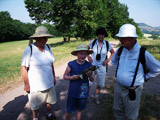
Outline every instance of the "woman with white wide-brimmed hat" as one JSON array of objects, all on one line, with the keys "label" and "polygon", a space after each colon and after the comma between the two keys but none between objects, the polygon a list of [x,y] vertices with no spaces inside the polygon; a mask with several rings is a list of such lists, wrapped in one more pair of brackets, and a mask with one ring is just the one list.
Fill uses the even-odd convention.
[{"label": "woman with white wide-brimmed hat", "polygon": [[24,52],[22,60],[21,69],[22,75],[24,82],[24,90],[28,93],[29,103],[31,108],[33,112],[33,120],[38,120],[38,110],[44,105],[46,105],[47,110],[47,114],[46,116],[48,120],[49,120],[56,117],[51,113],[51,104],[55,104],[57,100],[55,88],[56,80],[53,62],[55,59],[55,58],[49,45],[45,44],[48,40],[48,38],[54,36],[50,34],[49,35],[47,28],[43,26],[40,26],[36,28],[35,33],[29,38],[37,40],[32,44],[28,46],[27,47]]}]

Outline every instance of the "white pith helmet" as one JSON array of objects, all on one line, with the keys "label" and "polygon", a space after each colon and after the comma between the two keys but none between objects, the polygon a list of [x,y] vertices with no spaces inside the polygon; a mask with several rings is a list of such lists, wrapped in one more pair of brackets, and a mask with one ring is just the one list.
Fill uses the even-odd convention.
[{"label": "white pith helmet", "polygon": [[138,37],[138,35],[136,33],[136,27],[134,25],[130,24],[125,24],[121,26],[119,30],[119,33],[115,36],[122,37]]}]

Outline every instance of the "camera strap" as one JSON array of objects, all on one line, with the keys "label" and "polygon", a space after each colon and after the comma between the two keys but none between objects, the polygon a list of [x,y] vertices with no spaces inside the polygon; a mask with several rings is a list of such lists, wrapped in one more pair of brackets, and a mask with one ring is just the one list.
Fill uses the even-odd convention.
[{"label": "camera strap", "polygon": [[[103,43],[100,50],[100,53],[98,54],[101,54],[103,46]],[[98,53],[98,47],[99,45],[97,43],[97,55]]]}]

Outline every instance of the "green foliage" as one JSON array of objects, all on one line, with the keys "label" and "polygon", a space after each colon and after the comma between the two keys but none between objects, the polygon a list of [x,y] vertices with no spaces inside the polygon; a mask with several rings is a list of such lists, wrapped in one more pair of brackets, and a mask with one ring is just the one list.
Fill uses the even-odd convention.
[{"label": "green foliage", "polygon": [[33,35],[33,30],[35,30],[36,25],[28,23],[28,24],[23,23],[17,20],[13,20],[10,16],[10,14],[6,11],[2,12],[4,11],[0,12],[0,20],[1,18],[0,25],[1,30],[0,33],[0,42],[4,42],[9,41],[18,40],[27,39],[31,34],[32,33]]},{"label": "green foliage", "polygon": [[9,13],[7,12],[2,12],[4,11],[0,12],[0,29],[1,27],[0,36],[0,42],[4,42],[11,41],[21,40],[28,39],[30,35],[31,36],[34,33],[37,26],[42,25],[46,26],[47,27],[49,32],[55,36],[60,36],[61,34],[56,30],[55,26],[45,23],[46,24],[37,24],[39,25],[28,23],[23,23],[17,20],[15,20],[11,18]]},{"label": "green foliage", "polygon": [[153,38],[155,41],[155,39],[159,39],[159,36],[157,35],[153,35],[148,38]]},{"label": "green foliage", "polygon": [[[71,0],[73,1],[67,0],[25,0],[26,8],[27,8],[31,18],[38,24],[43,22],[44,21],[53,22],[55,25],[57,30],[61,33],[63,37],[68,37],[68,39],[71,37],[79,37],[83,39],[89,39],[94,37],[97,27],[103,27],[107,28],[107,32],[108,32],[110,36],[114,37],[117,32],[118,34],[118,31],[121,25],[125,23],[129,23],[136,24],[133,19],[129,18],[128,8],[127,6],[122,4],[117,0]],[[138,27],[137,26],[138,34],[142,34],[141,33]]]}]

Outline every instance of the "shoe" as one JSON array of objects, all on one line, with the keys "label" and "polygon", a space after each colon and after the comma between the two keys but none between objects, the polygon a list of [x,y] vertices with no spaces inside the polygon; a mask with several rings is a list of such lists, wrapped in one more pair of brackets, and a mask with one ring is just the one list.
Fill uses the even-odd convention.
[{"label": "shoe", "polygon": [[96,105],[100,105],[100,103],[99,99],[96,98],[94,101]]},{"label": "shoe", "polygon": [[56,118],[53,114],[50,116],[46,115],[46,120],[56,120]]}]

